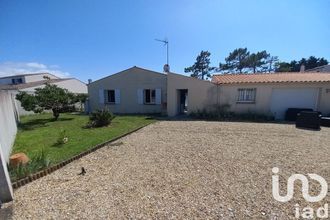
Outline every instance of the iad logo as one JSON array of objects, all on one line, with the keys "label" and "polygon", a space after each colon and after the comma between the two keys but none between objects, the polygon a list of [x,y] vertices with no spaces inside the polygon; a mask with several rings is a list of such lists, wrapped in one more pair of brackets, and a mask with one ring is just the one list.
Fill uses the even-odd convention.
[{"label": "iad logo", "polygon": [[[274,199],[275,199],[280,202],[287,202],[292,199],[294,192],[294,182],[299,179],[302,183],[302,194],[305,200],[309,202],[318,202],[325,198],[325,195],[326,197],[328,191],[328,187],[327,183],[324,178],[316,174],[308,174],[309,177],[314,180],[318,181],[321,185],[321,190],[319,195],[315,196],[310,196],[308,190],[309,192],[309,183],[307,177],[301,174],[294,174],[289,177],[287,185],[287,195],[283,196],[282,197],[279,193],[279,179],[278,175],[273,175],[272,178],[272,184],[273,188],[272,191]],[[279,170],[279,168],[275,167],[271,170],[274,174],[278,174]]]},{"label": "iad logo", "polygon": [[[328,190],[328,185],[324,178],[316,174],[308,174],[308,177],[316,181],[321,185],[321,189],[319,194],[315,196],[309,195],[309,182],[306,176],[301,174],[294,174],[290,176],[287,182],[287,193],[284,197],[279,194],[279,176],[277,175],[279,172],[279,168],[275,167],[271,171],[276,175],[272,175],[272,192],[274,199],[280,202],[286,202],[290,201],[293,197],[294,191],[294,184],[296,180],[301,181],[302,185],[302,195],[304,199],[308,202],[319,202],[325,198],[327,194]],[[299,204],[295,204],[295,217],[297,218],[301,217],[304,218],[314,218],[314,211],[311,207],[307,207],[303,208],[300,216],[300,211]],[[316,215],[319,218],[328,218],[328,204],[325,204],[324,207],[317,208]]]}]

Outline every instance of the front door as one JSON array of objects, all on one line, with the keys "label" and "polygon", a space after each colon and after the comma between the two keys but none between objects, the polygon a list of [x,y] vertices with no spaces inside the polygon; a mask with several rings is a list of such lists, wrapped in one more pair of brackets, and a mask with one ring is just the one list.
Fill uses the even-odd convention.
[{"label": "front door", "polygon": [[179,103],[177,104],[179,104],[178,108],[179,106],[179,114],[187,114],[188,110],[188,90],[186,89],[182,89],[180,90],[179,91],[179,95],[178,93],[179,97],[178,96],[179,100]]}]

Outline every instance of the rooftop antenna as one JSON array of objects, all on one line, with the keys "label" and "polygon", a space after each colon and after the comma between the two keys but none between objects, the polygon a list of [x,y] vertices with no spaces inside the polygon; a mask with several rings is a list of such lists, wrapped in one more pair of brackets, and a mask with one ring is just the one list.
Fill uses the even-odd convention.
[{"label": "rooftop antenna", "polygon": [[156,39],[154,40],[161,42],[163,42],[165,47],[166,44],[167,50],[167,65],[169,65],[169,48],[168,44],[169,46],[169,42],[166,37],[164,40]]}]

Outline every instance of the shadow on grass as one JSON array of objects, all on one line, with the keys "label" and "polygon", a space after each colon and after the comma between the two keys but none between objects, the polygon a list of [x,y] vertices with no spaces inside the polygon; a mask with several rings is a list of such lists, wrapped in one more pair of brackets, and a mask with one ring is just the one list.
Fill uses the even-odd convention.
[{"label": "shadow on grass", "polygon": [[27,122],[21,123],[19,124],[19,128],[23,130],[31,130],[42,127],[45,127],[50,126],[46,124],[48,123],[53,122],[69,121],[74,119],[72,118],[58,118],[58,120],[56,120],[53,118],[49,118],[47,119],[37,119],[31,120]]}]

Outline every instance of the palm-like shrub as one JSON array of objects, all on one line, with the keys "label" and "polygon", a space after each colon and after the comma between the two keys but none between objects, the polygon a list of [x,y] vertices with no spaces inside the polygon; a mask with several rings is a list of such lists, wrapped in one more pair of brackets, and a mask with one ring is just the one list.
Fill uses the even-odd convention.
[{"label": "palm-like shrub", "polygon": [[101,127],[109,125],[114,118],[115,117],[113,114],[113,113],[106,109],[101,109],[103,110],[97,110],[91,113],[90,117],[88,118],[90,119],[89,124],[90,127]]}]

